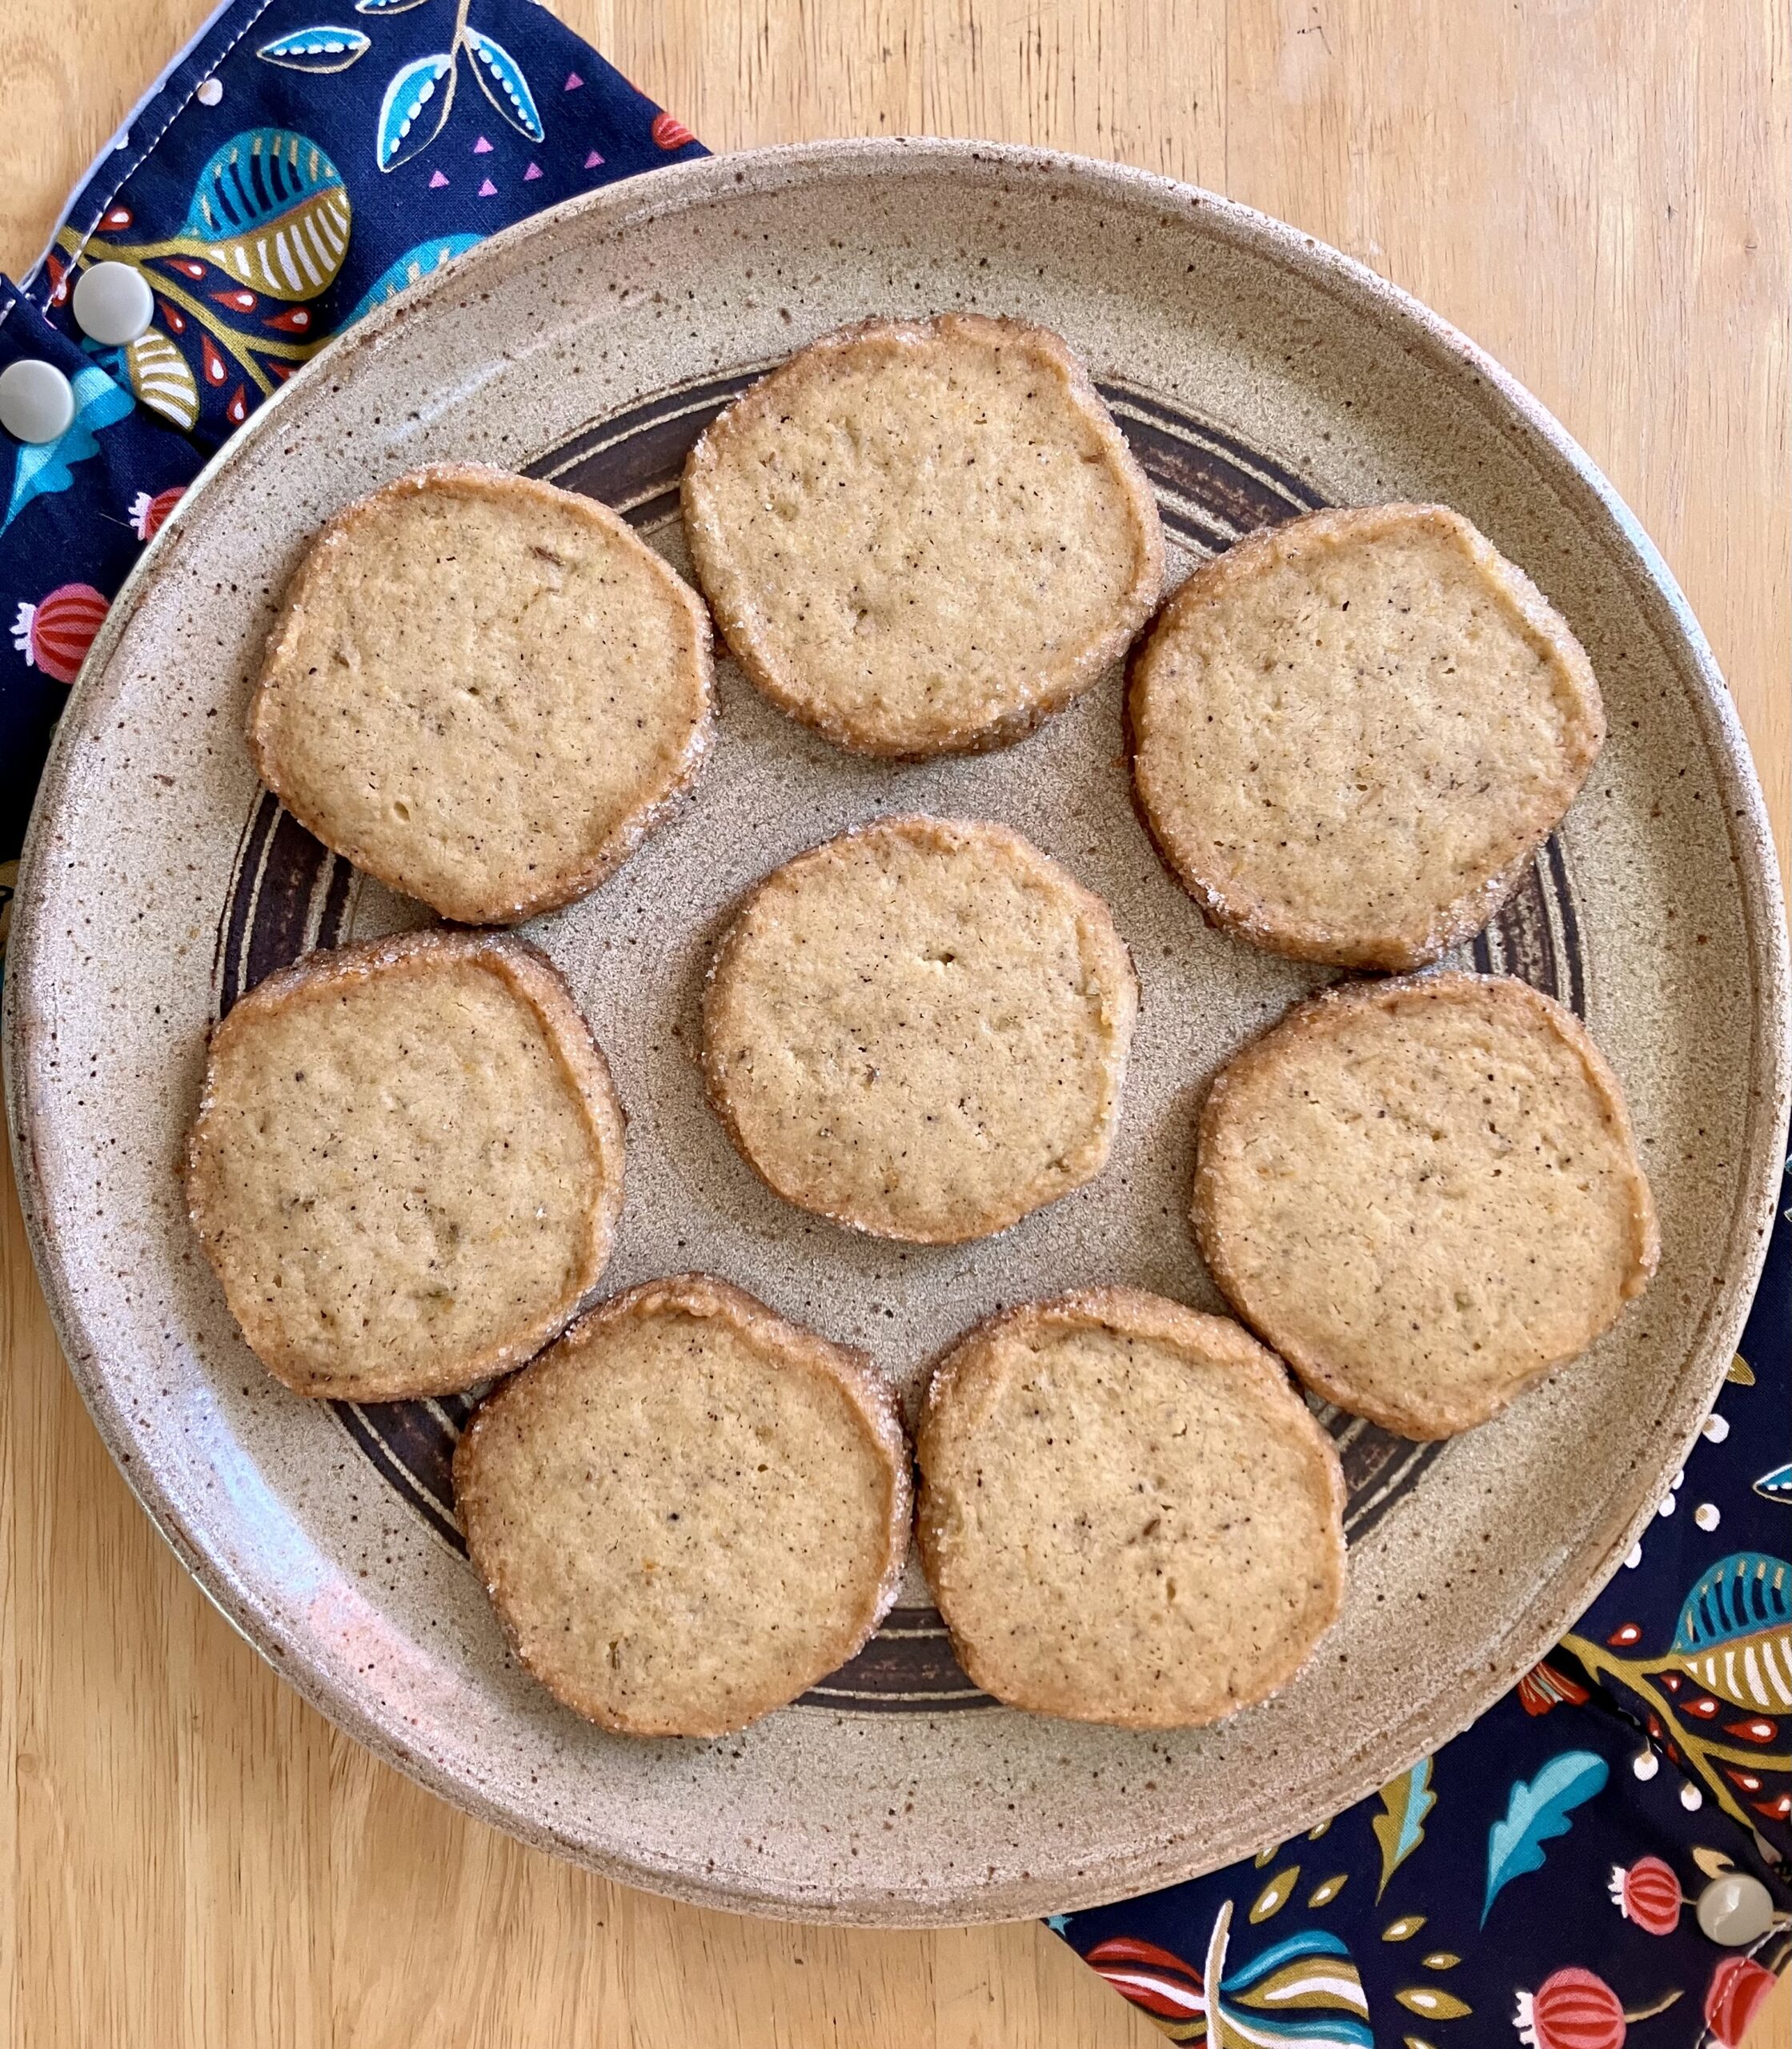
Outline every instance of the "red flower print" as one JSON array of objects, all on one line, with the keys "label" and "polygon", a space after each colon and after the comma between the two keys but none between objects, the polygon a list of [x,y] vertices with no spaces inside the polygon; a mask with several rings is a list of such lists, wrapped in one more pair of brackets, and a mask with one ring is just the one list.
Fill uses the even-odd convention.
[{"label": "red flower print", "polygon": [[1684,1899],[1679,1882],[1672,1868],[1659,1857],[1646,1856],[1629,1867],[1614,1867],[1610,1881],[1611,1896],[1625,1917],[1650,1934],[1665,1936],[1675,1931]]},{"label": "red flower print", "polygon": [[1738,2049],[1759,2007],[1774,1985],[1774,1974],[1751,1959],[1734,1955],[1722,1960],[1716,1967],[1708,1988],[1705,2004],[1705,2018],[1716,2039],[1726,2049]]},{"label": "red flower print", "polygon": [[85,583],[69,583],[52,591],[36,604],[21,603],[13,628],[14,646],[29,666],[34,666],[58,683],[72,684],[109,608],[109,599]]},{"label": "red flower print", "polygon": [[132,526],[138,538],[146,543],[155,535],[182,494],[185,487],[170,487],[154,495],[139,491],[131,503],[130,515]]},{"label": "red flower print", "polygon": [[1597,1975],[1575,1966],[1552,1973],[1533,1995],[1520,1991],[1514,2023],[1521,2041],[1530,2049],[1622,2049],[1628,2030],[1625,2013],[1617,1994]]}]

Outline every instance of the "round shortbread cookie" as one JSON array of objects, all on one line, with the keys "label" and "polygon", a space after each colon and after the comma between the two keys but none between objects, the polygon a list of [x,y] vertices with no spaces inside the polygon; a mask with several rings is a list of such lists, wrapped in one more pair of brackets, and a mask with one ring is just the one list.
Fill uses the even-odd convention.
[{"label": "round shortbread cookie", "polygon": [[1516,979],[1443,973],[1333,988],[1301,1004],[1234,1057],[1214,1080],[1200,1120],[1193,1221],[1213,1277],[1237,1311],[1308,1382],[1340,1406],[1410,1438],[1439,1438],[1481,1423],[1592,1342],[1647,1285],[1660,1249],[1653,1204],[1617,1079],[1580,1022],[1563,1007]]},{"label": "round shortbread cookie", "polygon": [[1293,1677],[1341,1610],[1345,1575],[1343,1478],[1336,1452],[1277,1360],[1237,1324],[1147,1293],[1121,1287],[1089,1290],[1005,1311],[972,1329],[940,1362],[930,1384],[916,1447],[921,1485],[918,1534],[923,1562],[962,1664],[979,1686],[1010,1706],[1073,1718],[1152,1728],[1207,1724],[1269,1697]]},{"label": "round shortbread cookie", "polygon": [[523,1361],[563,1325],[607,1264],[622,1201],[623,1121],[605,1061],[559,974],[541,954],[509,936],[431,932],[311,954],[258,984],[215,1028],[186,1166],[189,1213],[247,1341],[272,1373],[300,1394],[381,1401],[457,1391]]},{"label": "round shortbread cookie", "polygon": [[472,1560],[522,1662],[564,1704],[608,1729],[636,1735],[714,1735],[732,1730],[794,1699],[861,1649],[895,1598],[908,1550],[912,1502],[908,1447],[892,1393],[866,1358],[792,1324],[730,1284],[696,1274],[650,1282],[599,1305],[482,1406],[459,1445],[454,1469],[456,1506]]},{"label": "round shortbread cookie", "polygon": [[1134,663],[1128,700],[1137,800],[1160,852],[1213,924],[1290,956],[1364,968],[1411,968],[1434,960],[1488,922],[1571,803],[1604,740],[1604,715],[1592,668],[1570,629],[1526,577],[1460,515],[1441,506],[1395,506],[1320,511],[1249,537],[1194,572],[1169,603]]},{"label": "round shortbread cookie", "polygon": [[1138,991],[1130,960],[1104,904],[1020,835],[996,824],[913,817],[881,820],[796,857],[752,891],[717,950],[704,994],[703,1061],[711,1098],[746,1160],[776,1193],[804,1208],[876,1235],[920,1243],[950,1243],[991,1234],[1084,1184],[1104,1168],[1116,1125]]},{"label": "round shortbread cookie", "polygon": [[1068,703],[1122,654],[1158,600],[1164,571],[1164,542],[1152,489],[1080,364],[1056,335],[1016,321],[953,313],[928,320],[872,320],[822,338],[748,390],[712,423],[692,448],[684,473],[683,512],[694,566],[729,646],[752,681],[774,703],[843,746],[876,755],[916,757],[1005,744]]},{"label": "round shortbread cookie", "polygon": [[313,542],[290,586],[271,636],[247,720],[248,746],[260,778],[317,838],[385,884],[463,923],[514,923],[587,892],[621,864],[697,770],[711,733],[709,620],[696,595],[611,511],[537,480],[475,466],[438,466],[396,479],[336,515]]}]

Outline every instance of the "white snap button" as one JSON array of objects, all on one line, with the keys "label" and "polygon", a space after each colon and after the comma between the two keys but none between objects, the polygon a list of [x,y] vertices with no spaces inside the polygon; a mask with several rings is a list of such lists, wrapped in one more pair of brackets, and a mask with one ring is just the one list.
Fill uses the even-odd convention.
[{"label": "white snap button", "polygon": [[139,271],[130,264],[106,260],[83,270],[74,285],[71,303],[74,318],[86,335],[102,346],[121,347],[136,340],[148,330],[154,311],[150,288]]},{"label": "white snap button", "polygon": [[1726,1947],[1743,1947],[1754,1942],[1768,1931],[1774,1921],[1774,1903],[1768,1889],[1759,1879],[1745,1872],[1720,1875],[1705,1888],[1697,1903],[1696,1915],[1699,1928],[1711,1941]]},{"label": "white snap button", "polygon": [[74,414],[74,396],[69,380],[56,367],[42,359],[27,359],[13,362],[0,375],[0,427],[20,441],[37,445],[55,440],[69,428]]}]

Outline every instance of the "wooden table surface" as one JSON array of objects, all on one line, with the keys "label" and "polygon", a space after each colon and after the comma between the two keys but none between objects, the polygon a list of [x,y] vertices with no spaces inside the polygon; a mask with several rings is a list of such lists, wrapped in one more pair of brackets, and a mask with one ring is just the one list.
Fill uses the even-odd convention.
[{"label": "wooden table surface", "polygon": [[[567,0],[565,17],[715,148],[862,131],[987,135],[1122,158],[1233,195],[1325,238],[1417,294],[1488,347],[1552,407],[1616,482],[1686,587],[1727,675],[1767,784],[1784,868],[1789,836],[1789,181],[1792,181],[1792,59],[1786,9],[1774,0]],[[825,1932],[699,1912],[604,1883],[519,1846],[447,1809],[345,1739],[277,1680],[178,1570],[103,1452],[62,1364],[24,1245],[9,1171],[0,1226],[0,1735],[14,1762],[0,1812],[0,2040],[23,2044],[391,2049],[559,2043],[610,2045],[1137,2045],[1160,2039],[1052,1939],[1033,1926],[930,1935]],[[0,267],[15,275],[34,257],[68,189],[212,0],[0,0]],[[1756,2029],[1758,2048],[1787,2039],[1786,1985]]]}]

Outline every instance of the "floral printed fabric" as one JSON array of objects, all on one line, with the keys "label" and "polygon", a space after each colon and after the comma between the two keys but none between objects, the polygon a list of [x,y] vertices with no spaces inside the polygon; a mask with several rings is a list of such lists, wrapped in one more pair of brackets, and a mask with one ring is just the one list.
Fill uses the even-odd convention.
[{"label": "floral printed fabric", "polygon": [[[1634,2029],[1636,2049],[1734,2049],[1792,1951],[1785,1861],[1792,1842],[1792,1473],[1785,1459],[1792,1397],[1792,1177],[1785,1181],[1762,1285],[1719,1401],[1641,1544],[1563,1643],[1469,1730],[1369,1800],[1249,1863],[1114,1907],[1052,1919],[1052,1927],[1176,2041],[1223,2044],[1365,2045],[1376,2039],[1421,2049],[1505,2043],[1529,2049],[1618,2049]],[[1781,1923],[1745,1951],[1720,1949],[1698,1931],[1694,1904],[1714,1876],[1749,1871],[1770,1886]]]},{"label": "floral printed fabric", "polygon": [[[0,279],[0,369],[21,357],[49,359],[71,378],[78,411],[67,432],[47,447],[25,447],[0,436],[0,906],[9,901],[31,797],[67,688],[134,559],[208,455],[328,337],[499,228],[583,190],[704,152],[682,124],[647,100],[550,14],[522,0],[231,0],[157,83],[75,194],[42,263],[18,287]],[[68,302],[81,267],[107,259],[136,264],[151,285],[156,311],[150,332],[126,348],[99,349],[83,339]]]},{"label": "floral printed fabric", "polygon": [[[1255,1861],[1126,1904],[1052,1919],[1052,1927],[1177,2040],[1325,2045],[1401,2040],[1414,2049],[1521,2040],[1530,2049],[1614,2049],[1634,2027],[1643,2049],[1737,2042],[1792,1942],[1781,1927],[1744,1955],[1719,1951],[1698,1933],[1690,1903],[1713,1873],[1750,1870],[1792,1905],[1777,1866],[1792,1845],[1792,1474],[1783,1462],[1792,1389],[1792,1193],[1788,1190],[1743,1351],[1684,1473],[1640,1547],[1565,1643],[1473,1728],[1365,1803]],[[47,358],[71,377],[78,413],[58,442],[38,450],[0,440],[0,589],[11,645],[0,643],[0,904],[9,893],[31,795],[67,688],[131,563],[210,453],[327,338],[500,227],[578,192],[697,153],[700,146],[547,14],[520,0],[231,0],[156,85],[76,194],[42,265],[18,288],[0,281],[0,361]],[[80,266],[104,258],[138,264],[155,295],[154,326],[126,350],[85,343],[67,304]]]}]

